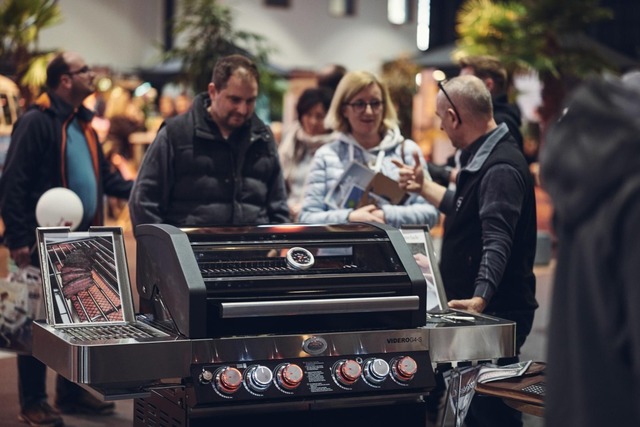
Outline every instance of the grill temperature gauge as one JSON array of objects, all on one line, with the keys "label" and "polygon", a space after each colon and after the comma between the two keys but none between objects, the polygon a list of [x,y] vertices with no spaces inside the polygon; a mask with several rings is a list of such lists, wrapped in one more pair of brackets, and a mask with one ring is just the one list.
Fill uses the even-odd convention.
[{"label": "grill temperature gauge", "polygon": [[304,270],[308,269],[312,267],[314,263],[314,258],[310,251],[304,248],[300,247],[293,247],[288,250],[286,256],[286,260],[288,265],[293,269],[300,270]]}]

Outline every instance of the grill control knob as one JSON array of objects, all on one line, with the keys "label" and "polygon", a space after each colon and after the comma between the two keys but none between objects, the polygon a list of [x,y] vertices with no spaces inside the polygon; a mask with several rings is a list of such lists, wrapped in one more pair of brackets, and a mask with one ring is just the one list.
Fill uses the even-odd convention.
[{"label": "grill control knob", "polygon": [[396,358],[392,361],[391,373],[394,379],[401,383],[406,383],[413,379],[414,376],[417,371],[417,365],[416,361],[412,358],[408,356],[404,356]]},{"label": "grill control knob", "polygon": [[360,377],[362,373],[362,369],[359,363],[354,360],[349,359],[339,361],[335,366],[334,375],[336,380],[341,384],[345,386],[349,386],[355,383]]},{"label": "grill control knob", "polygon": [[277,368],[276,375],[276,380],[279,386],[287,390],[293,390],[299,386],[302,382],[303,378],[303,371],[297,364],[286,363],[281,365]]},{"label": "grill control knob", "polygon": [[203,370],[199,376],[199,380],[201,384],[208,384],[213,380],[214,376],[214,375],[211,371],[207,370]]},{"label": "grill control knob", "polygon": [[227,394],[232,394],[236,392],[240,387],[242,383],[242,375],[238,369],[231,367],[222,367],[217,370],[215,378],[215,385],[218,390],[222,393]]},{"label": "grill control knob", "polygon": [[245,383],[248,388],[252,391],[258,393],[263,392],[268,389],[271,384],[273,379],[273,375],[270,369],[265,366],[259,365],[251,365],[245,372]]},{"label": "grill control knob", "polygon": [[378,358],[373,358],[365,360],[363,370],[364,379],[368,382],[375,385],[381,384],[386,378],[390,371],[389,364],[385,360]]}]

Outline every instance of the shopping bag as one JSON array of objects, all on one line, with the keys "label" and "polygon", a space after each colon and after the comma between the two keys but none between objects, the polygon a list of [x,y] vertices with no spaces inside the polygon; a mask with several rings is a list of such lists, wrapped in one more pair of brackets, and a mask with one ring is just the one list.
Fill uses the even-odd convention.
[{"label": "shopping bag", "polygon": [[40,270],[32,265],[12,272],[6,278],[0,278],[0,349],[29,354],[31,351],[32,331],[32,320],[43,319],[45,315],[41,277]]}]

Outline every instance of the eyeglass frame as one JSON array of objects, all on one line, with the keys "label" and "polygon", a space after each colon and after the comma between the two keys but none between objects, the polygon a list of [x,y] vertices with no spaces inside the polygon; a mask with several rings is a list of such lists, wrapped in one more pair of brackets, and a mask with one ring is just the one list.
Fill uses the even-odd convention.
[{"label": "eyeglass frame", "polygon": [[91,72],[93,70],[87,65],[86,65],[75,71],[69,71],[63,74],[66,74],[71,76],[79,74],[83,74]]},{"label": "eyeglass frame", "polygon": [[[343,105],[351,107],[356,113],[360,114],[366,111],[367,106],[371,107],[372,112],[376,112],[380,110],[384,105],[384,100],[375,100],[368,102],[363,101],[359,100],[360,101],[349,103],[344,101]],[[374,102],[378,106],[374,107]]]},{"label": "eyeglass frame", "polygon": [[442,80],[439,80],[437,83],[439,88],[442,92],[450,104],[453,110],[457,117],[460,124],[462,124],[461,116],[459,112],[448,93],[447,92],[444,87],[444,82],[446,82],[446,79]]}]

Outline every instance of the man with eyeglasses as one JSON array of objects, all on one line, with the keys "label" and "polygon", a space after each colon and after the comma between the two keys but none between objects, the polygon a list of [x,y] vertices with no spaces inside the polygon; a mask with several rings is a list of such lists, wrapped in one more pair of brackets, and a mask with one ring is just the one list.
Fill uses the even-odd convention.
[{"label": "man with eyeglasses", "polygon": [[[497,58],[487,55],[477,55],[462,57],[459,62],[460,70],[459,75],[473,75],[481,79],[491,94],[494,118],[497,124],[505,123],[519,148],[524,151],[523,145],[522,124],[521,112],[517,104],[510,103],[508,99],[509,77],[507,70]],[[465,159],[460,159],[459,152],[448,158],[446,164],[440,165],[429,162],[429,171],[435,180],[441,183],[455,183],[456,176],[459,168]],[[529,163],[534,159],[525,157]]]},{"label": "man with eyeglasses", "polygon": [[[35,102],[15,124],[5,165],[0,181],[0,206],[5,228],[4,238],[14,263],[21,268],[31,265],[39,266],[38,254],[35,248],[37,222],[35,212],[37,202],[42,194],[53,187],[67,187],[80,197],[83,207],[83,219],[77,230],[87,230],[90,226],[103,224],[103,194],[127,199],[132,186],[132,181],[126,181],[118,174],[111,172],[102,152],[96,133],[91,126],[92,112],[83,106],[83,100],[95,91],[95,74],[78,53],[64,52],[56,55],[47,66],[47,91],[39,96]],[[64,424],[60,413],[79,413],[101,415],[113,413],[115,404],[99,400],[79,386],[61,377],[57,378],[55,403],[58,410],[51,407],[47,401],[46,386],[47,367],[32,356],[17,355],[20,412],[19,419],[33,426],[60,426]]]},{"label": "man with eyeglasses", "polygon": [[[516,350],[518,354],[532,327],[534,313],[538,305],[535,298],[535,278],[533,269],[536,246],[536,210],[533,180],[523,155],[515,143],[505,124],[497,125],[493,117],[490,93],[482,81],[474,76],[461,76],[452,79],[442,85],[436,100],[436,114],[441,118],[441,126],[453,143],[469,160],[459,173],[455,191],[431,181],[422,166],[410,167],[400,164],[400,184],[410,191],[417,192],[437,207],[445,216],[440,268],[450,308],[487,314],[514,321],[516,325]],[[473,400],[466,422],[467,427],[486,426],[522,426],[521,414],[505,405],[501,400],[479,396]],[[517,357],[510,360],[502,360],[502,364],[514,363]]]}]

